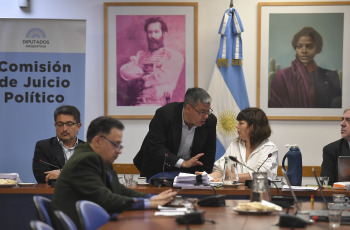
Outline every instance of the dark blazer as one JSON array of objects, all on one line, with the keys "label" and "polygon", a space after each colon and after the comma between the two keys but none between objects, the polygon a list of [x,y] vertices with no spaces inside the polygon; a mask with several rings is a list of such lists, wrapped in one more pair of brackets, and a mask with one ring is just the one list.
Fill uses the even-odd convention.
[{"label": "dark blazer", "polygon": [[[63,150],[62,146],[58,142],[57,137],[52,137],[52,138],[41,140],[36,143],[32,166],[33,173],[38,183],[46,183],[45,179],[46,175],[44,172],[54,170],[58,168],[40,162],[40,160],[44,161],[61,168],[65,165],[65,159]],[[80,144],[85,142],[79,139],[78,142]]]},{"label": "dark blazer", "polygon": [[127,188],[120,184],[119,182],[117,173],[113,169],[112,164],[106,164],[100,156],[94,152],[88,143],[77,146],[74,154],[65,165],[58,179],[55,184],[55,188],[52,203],[52,210],[60,210],[67,214],[75,223],[78,227],[78,229],[81,229],[77,212],[75,206],[76,202],[80,200],[88,200],[96,203],[103,207],[108,213],[119,213],[128,208],[131,208],[131,206],[134,201],[132,197],[142,197],[147,195]]},{"label": "dark blazer", "polygon": [[336,182],[338,181],[338,157],[341,156],[350,156],[350,151],[348,142],[344,139],[343,138],[339,140],[331,143],[327,145],[323,148],[323,160],[321,168],[321,176],[328,176],[329,178],[329,184],[331,185]]},{"label": "dark blazer", "polygon": [[[149,178],[157,173],[162,172],[165,156],[167,154],[165,170],[180,170],[175,167],[176,162],[180,159],[177,155],[181,140],[182,126],[182,117],[183,103],[174,102],[157,109],[154,118],[150,121],[149,130],[143,142],[140,150],[135,157],[133,161],[135,165],[140,171],[140,175]],[[205,171],[211,174],[215,158],[216,146],[216,126],[217,120],[214,114],[211,114],[203,126],[196,128],[192,146],[191,157],[203,152],[205,155],[198,159],[203,163],[203,166],[198,166],[187,169],[181,167],[180,171],[191,173],[198,171]]]}]

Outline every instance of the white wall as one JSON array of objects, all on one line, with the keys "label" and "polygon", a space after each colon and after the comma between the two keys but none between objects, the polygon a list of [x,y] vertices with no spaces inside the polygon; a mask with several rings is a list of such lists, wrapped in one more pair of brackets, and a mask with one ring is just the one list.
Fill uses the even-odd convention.
[{"label": "white wall", "polygon": [[[104,114],[104,71],[103,66],[104,62],[103,17],[103,0],[30,0],[30,8],[24,10],[19,8],[16,0],[0,0],[0,15],[4,18],[43,18],[66,19],[87,19],[86,76],[86,83],[85,130],[92,119]],[[273,132],[271,140],[278,145],[280,162],[287,150],[283,145],[297,143],[301,149],[303,156],[303,165],[320,165],[322,161],[322,147],[327,144],[340,138],[340,131],[339,122],[335,121],[270,121]],[[219,44],[219,36],[217,32],[224,12],[229,6],[229,0],[198,0],[199,9],[198,22],[198,74],[198,83],[201,88],[208,89]],[[242,36],[244,56],[244,73],[251,107],[256,106],[257,74],[257,56],[258,2],[266,2],[256,0],[235,0],[234,2],[243,23],[245,31]],[[148,129],[149,120],[122,120],[126,127],[124,134],[124,150],[117,162],[122,163],[131,163],[134,156],[137,152]],[[139,0],[133,1],[108,1],[111,2],[149,2]],[[170,0],[173,2],[196,2],[195,0],[187,1]],[[155,0],[151,2],[161,2]],[[269,0],[267,2],[277,2]],[[316,2],[311,0],[307,2]]]}]

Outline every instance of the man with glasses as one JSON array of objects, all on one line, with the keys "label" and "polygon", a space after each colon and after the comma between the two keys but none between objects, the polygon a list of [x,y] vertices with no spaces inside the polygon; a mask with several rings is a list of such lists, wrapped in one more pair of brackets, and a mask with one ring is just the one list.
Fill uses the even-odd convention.
[{"label": "man with glasses", "polygon": [[341,136],[342,138],[325,146],[323,149],[323,159],[321,167],[321,176],[325,176],[329,177],[329,184],[332,185],[336,182],[338,182],[338,160],[339,156],[350,156],[350,106],[344,110],[341,122],[340,121],[341,131]]},{"label": "man with glasses", "polygon": [[217,120],[210,107],[211,103],[211,97],[206,91],[200,88],[189,88],[186,92],[184,102],[178,102],[170,103],[158,109],[150,123],[148,132],[139,151],[133,161],[142,176],[146,177],[150,181],[151,178],[157,178],[163,176],[163,170],[165,171],[164,176],[170,178],[174,178],[180,172],[194,173],[196,171],[205,171],[209,173],[212,171],[216,149],[216,126]]},{"label": "man with glasses", "polygon": [[170,190],[162,192],[155,196],[138,192],[128,188],[120,184],[117,173],[113,169],[113,163],[122,152],[122,141],[124,125],[119,120],[109,117],[102,117],[95,118],[91,123],[88,128],[86,137],[87,143],[77,146],[76,152],[64,167],[55,185],[55,189],[52,201],[52,206],[53,210],[61,210],[73,220],[79,229],[82,229],[75,206],[76,202],[80,200],[88,200],[98,204],[110,213],[119,213],[127,209],[141,209],[156,208],[160,205],[164,205],[172,201],[178,192]]},{"label": "man with glasses", "polygon": [[56,130],[56,137],[48,138],[50,139],[41,140],[36,143],[32,166],[34,175],[38,183],[43,183],[48,182],[49,179],[57,179],[63,166],[73,154],[77,145],[85,142],[78,139],[77,136],[81,126],[80,113],[76,107],[69,105],[64,105],[57,108],[54,113],[55,126]]}]

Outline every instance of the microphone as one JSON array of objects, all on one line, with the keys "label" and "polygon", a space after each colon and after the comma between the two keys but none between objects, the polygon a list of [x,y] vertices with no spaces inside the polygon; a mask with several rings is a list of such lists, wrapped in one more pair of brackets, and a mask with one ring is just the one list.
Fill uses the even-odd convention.
[{"label": "microphone", "polygon": [[269,153],[267,157],[259,167],[258,166],[257,172],[259,172],[259,171],[262,166],[272,155],[272,153]]},{"label": "microphone", "polygon": [[151,184],[157,187],[165,186],[166,187],[172,187],[173,185],[174,179],[169,178],[165,176],[165,172],[166,160],[168,156],[168,154],[164,154],[165,156],[163,164],[162,176],[161,176],[157,178],[151,178]]},{"label": "microphone", "polygon": [[160,178],[165,180],[166,179],[167,179],[164,174],[165,171],[166,159],[168,155],[169,154],[165,154],[165,156],[163,166],[163,176]]},{"label": "microphone", "polygon": [[47,162],[40,159],[39,162],[42,163],[43,163],[50,166],[54,167],[58,169],[61,169],[61,167],[57,166]]},{"label": "microphone", "polygon": [[257,172],[255,170],[244,164],[238,161],[236,157],[232,156],[229,156],[229,160],[230,159],[235,162],[245,167],[254,172]]}]

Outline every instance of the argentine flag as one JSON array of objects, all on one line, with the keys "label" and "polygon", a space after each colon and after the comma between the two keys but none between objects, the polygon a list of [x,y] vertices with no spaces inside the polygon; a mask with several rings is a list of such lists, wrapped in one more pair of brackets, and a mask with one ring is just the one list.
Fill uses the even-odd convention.
[{"label": "argentine flag", "polygon": [[241,34],[244,30],[239,16],[237,12],[233,7],[225,11],[220,27],[219,32],[221,36],[220,41],[220,46],[210,85],[208,91],[212,98],[211,107],[218,120],[217,127],[217,139],[216,160],[220,158],[223,155],[230,144],[237,136],[237,132],[236,128],[237,122],[236,118],[240,110],[250,106],[246,88],[242,66],[243,59],[242,54],[242,45]]}]

